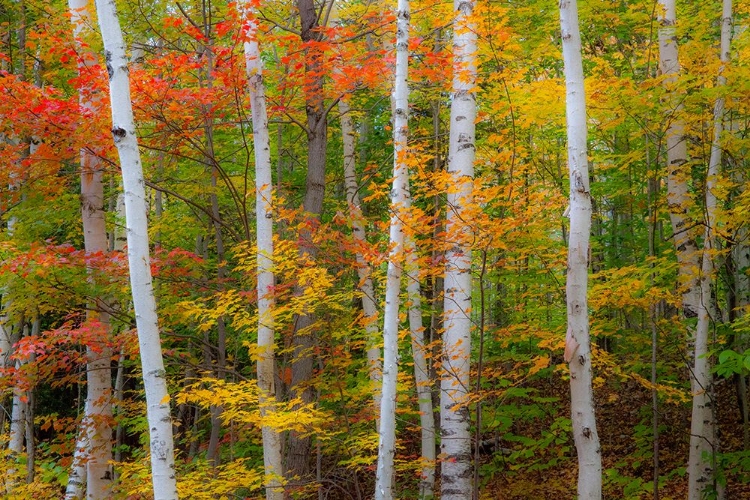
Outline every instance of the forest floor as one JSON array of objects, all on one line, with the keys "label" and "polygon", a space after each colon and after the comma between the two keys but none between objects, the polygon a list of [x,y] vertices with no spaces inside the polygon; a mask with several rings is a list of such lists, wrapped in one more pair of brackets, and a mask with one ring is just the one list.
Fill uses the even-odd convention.
[{"label": "forest floor", "polygon": [[[690,404],[659,404],[659,454],[661,483],[658,498],[653,494],[653,456],[651,391],[633,381],[615,386],[606,383],[595,391],[597,421],[602,453],[604,476],[604,497],[608,499],[636,499],[683,500],[687,498],[687,476],[684,472],[687,460],[690,422]],[[511,500],[543,499],[564,500],[575,498],[577,469],[574,446],[571,437],[566,458],[547,468],[530,472],[522,469],[517,471],[507,470],[496,473],[481,489],[480,498]],[[743,450],[743,431],[733,382],[723,379],[717,388],[718,412],[721,444],[723,452],[736,452]],[[727,500],[750,499],[750,477],[728,473],[726,496]],[[543,389],[543,393],[566,394],[568,389],[567,382],[555,376]],[[557,415],[569,414],[569,404],[564,396],[559,403]],[[526,434],[541,433],[543,429],[527,429]]]}]

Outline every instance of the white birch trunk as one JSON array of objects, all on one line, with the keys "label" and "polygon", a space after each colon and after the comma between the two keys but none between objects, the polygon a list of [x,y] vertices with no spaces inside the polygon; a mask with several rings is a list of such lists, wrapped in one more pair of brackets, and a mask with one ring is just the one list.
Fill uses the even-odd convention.
[{"label": "white birch trunk", "polygon": [[[713,396],[713,378],[711,370],[711,360],[708,354],[712,306],[711,287],[715,270],[713,253],[715,240],[714,229],[716,222],[717,199],[714,191],[719,179],[722,153],[721,146],[721,137],[723,130],[724,98],[718,97],[714,107],[714,131],[706,183],[704,243],[700,281],[700,291],[701,299],[698,305],[698,321],[695,334],[694,344],[692,393],[693,393],[689,461],[688,465],[689,487],[688,496],[689,500],[701,500],[709,489],[723,490],[715,484],[715,455],[720,450],[715,420]],[[717,86],[722,87],[727,83],[723,73],[724,67],[729,60],[732,22],[732,0],[723,0],[720,58],[722,62],[717,80]]]},{"label": "white birch trunk", "polygon": [[[112,474],[109,462],[112,458],[111,427],[112,410],[110,401],[112,388],[111,375],[111,350],[105,337],[97,349],[87,346],[87,392],[84,418],[81,424],[82,432],[80,444],[84,453],[74,461],[73,469],[85,464],[86,476],[86,498],[98,500],[110,498]],[[104,208],[103,169],[99,158],[84,148],[81,152],[81,194],[83,233],[85,250],[89,253],[107,252],[107,237]],[[97,62],[94,54],[84,46],[82,38],[88,26],[93,25],[93,19],[86,0],[68,0],[75,43],[82,58],[79,68],[79,74],[83,74],[89,66]],[[89,89],[79,89],[81,107],[92,113],[96,112],[97,106]],[[109,317],[104,313],[97,313],[95,305],[87,315],[88,320],[98,320],[108,331]],[[71,472],[68,485],[76,486],[83,477],[77,477],[80,470]]]},{"label": "white birch trunk", "polygon": [[80,429],[76,440],[74,453],[65,493],[64,500],[74,500],[83,498],[84,494],[86,471],[85,463],[87,450],[87,443],[86,434],[83,429]]},{"label": "white birch trunk", "polygon": [[661,15],[659,19],[660,27],[658,31],[660,67],[670,106],[665,117],[668,123],[666,134],[667,180],[667,201],[677,258],[679,266],[678,275],[679,286],[682,292],[682,310],[685,318],[697,318],[700,289],[698,273],[700,258],[695,238],[696,232],[688,216],[688,210],[692,202],[688,188],[690,169],[687,163],[687,145],[684,135],[684,122],[681,116],[683,93],[676,89],[680,68],[675,27],[676,19],[675,0],[660,0]]},{"label": "white birch trunk", "polygon": [[[11,406],[11,419],[9,428],[8,447],[10,465],[7,472],[8,478],[6,485],[6,491],[10,496],[17,484],[17,476],[18,471],[16,468],[24,451],[24,443],[26,423],[26,415],[28,407],[27,400],[27,392],[19,387],[14,385]],[[17,331],[15,338],[16,343],[22,337],[27,335],[27,331],[22,320],[18,322]],[[26,361],[18,359],[14,364],[17,373],[21,370]]]},{"label": "white birch trunk", "polygon": [[[8,449],[11,453],[12,460],[17,460],[24,451],[23,444],[24,444],[25,428],[26,403],[24,399],[25,395],[25,391],[16,386],[13,391],[11,418],[9,433],[9,440]],[[15,366],[16,371],[20,371],[24,363],[16,359]]]},{"label": "white birch trunk", "polygon": [[[420,415],[421,439],[421,453],[422,467],[420,475],[419,499],[432,499],[434,492],[436,452],[435,445],[435,423],[430,374],[426,359],[427,351],[424,338],[424,328],[422,319],[421,290],[416,245],[413,237],[407,232],[404,243],[406,255],[406,261],[405,265],[407,286],[408,313],[417,398]],[[405,208],[408,212],[411,205],[410,193],[407,188],[407,196]]]},{"label": "white birch trunk", "polygon": [[118,151],[122,171],[126,218],[129,270],[133,302],[135,313],[147,406],[147,417],[149,428],[152,480],[155,500],[172,500],[178,498],[176,483],[172,429],[169,400],[159,334],[158,321],[150,267],[147,209],[141,160],[133,115],[125,45],[117,16],[114,0],[96,0],[97,12],[104,45],[106,65],[109,74],[113,138]]},{"label": "white birch trunk", "polygon": [[[250,97],[255,157],[256,188],[257,274],[258,313],[258,346],[257,381],[260,392],[261,415],[266,418],[272,414],[275,402],[274,365],[274,305],[272,169],[268,123],[262,62],[257,36],[257,21],[252,17],[246,2],[242,0],[238,5],[248,27],[244,50]],[[265,425],[262,430],[266,493],[267,500],[281,500],[283,496],[282,482],[283,472],[280,434],[272,427]]]},{"label": "white birch trunk", "polygon": [[[368,343],[366,352],[369,376],[372,389],[374,406],[378,412],[380,408],[382,375],[381,351],[379,345],[378,313],[375,298],[375,292],[371,274],[371,269],[362,252],[356,251],[355,256],[357,267],[358,281],[358,287],[361,294],[366,338]],[[367,237],[364,219],[361,208],[361,202],[358,194],[359,186],[357,180],[355,154],[356,149],[354,128],[350,114],[349,104],[342,98],[338,103],[339,108],[343,140],[344,164],[345,190],[350,212],[350,222],[356,246],[364,248],[367,244]]]},{"label": "white birch trunk", "polygon": [[[358,287],[361,294],[364,327],[367,341],[367,349],[366,354],[375,410],[379,412],[381,401],[380,393],[382,380],[382,369],[377,307],[371,269],[362,252],[356,249],[355,254],[359,282]],[[348,101],[343,97],[338,104],[342,134],[344,180],[346,197],[350,212],[349,216],[352,233],[357,248],[365,248],[367,244],[367,236],[364,217],[362,211],[356,172],[356,135]],[[339,22],[335,0],[333,1],[330,17],[332,26],[337,26]],[[337,67],[334,71],[341,74],[341,69]]]},{"label": "white birch trunk", "polygon": [[578,459],[578,500],[601,500],[602,476],[601,455],[594,410],[591,357],[587,300],[589,242],[591,227],[591,203],[587,154],[587,129],[585,95],[581,53],[581,44],[576,0],[562,0],[560,4],[561,29],[566,87],[566,108],[570,194],[570,225],[566,290],[567,304],[567,327],[565,359],[569,364],[570,374],[572,424]]},{"label": "white birch trunk", "polygon": [[397,33],[395,78],[393,96],[394,107],[393,128],[394,156],[394,176],[391,197],[391,211],[389,240],[390,246],[387,275],[383,333],[384,349],[378,456],[375,491],[375,499],[380,500],[389,500],[394,498],[392,489],[394,478],[393,464],[396,444],[395,419],[397,393],[399,317],[401,282],[404,251],[404,237],[403,216],[407,199],[408,181],[408,165],[406,160],[408,135],[408,104],[409,90],[407,81],[409,58],[408,40],[410,16],[408,0],[398,0],[397,15]]},{"label": "white birch trunk", "polygon": [[471,289],[472,285],[471,262],[471,231],[469,206],[472,202],[475,151],[476,87],[476,34],[472,20],[474,2],[469,0],[454,0],[455,18],[453,24],[453,86],[450,121],[448,171],[452,179],[447,198],[446,231],[449,245],[445,254],[446,268],[444,283],[444,327],[440,399],[441,439],[441,500],[463,500],[472,498],[472,479],[470,416],[466,400],[470,389],[471,331]]}]

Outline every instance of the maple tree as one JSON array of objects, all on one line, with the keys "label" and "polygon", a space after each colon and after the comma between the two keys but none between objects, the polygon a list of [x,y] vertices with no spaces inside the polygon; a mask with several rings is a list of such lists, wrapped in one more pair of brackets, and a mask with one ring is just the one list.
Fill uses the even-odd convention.
[{"label": "maple tree", "polygon": [[[578,137],[589,171],[571,185],[564,179],[575,162],[567,158],[566,77],[569,62],[556,5],[543,2],[460,3],[411,0],[406,35],[397,2],[117,1],[131,86],[130,101],[136,125],[127,129],[139,142],[148,230],[124,247],[129,216],[118,207],[134,190],[118,180],[128,164],[117,155],[107,103],[107,60],[89,2],[1,1],[0,197],[1,387],[7,413],[0,416],[3,444],[2,488],[16,499],[69,497],[152,498],[154,494],[148,406],[151,369],[140,367],[143,357],[162,354],[162,421],[174,435],[174,493],[186,498],[366,498],[381,490],[384,497],[558,498],[570,496],[584,451],[576,449],[582,436],[592,443],[598,432],[601,465],[580,476],[579,487],[610,498],[742,497],[748,493],[748,351],[747,139],[748,5],[736,2],[579,2],[581,68]],[[144,334],[137,273],[129,274],[126,251],[149,255],[161,347],[140,348],[136,336]],[[580,426],[567,387],[586,381],[577,368],[584,356],[597,419]],[[569,334],[566,280],[586,277],[584,320]],[[564,216],[572,195],[590,198],[590,231]],[[403,100],[391,104],[395,71],[408,51],[408,77],[399,72]],[[91,243],[87,213],[97,220],[96,244]],[[472,154],[458,172],[458,154]],[[85,17],[86,34],[73,32]]]}]

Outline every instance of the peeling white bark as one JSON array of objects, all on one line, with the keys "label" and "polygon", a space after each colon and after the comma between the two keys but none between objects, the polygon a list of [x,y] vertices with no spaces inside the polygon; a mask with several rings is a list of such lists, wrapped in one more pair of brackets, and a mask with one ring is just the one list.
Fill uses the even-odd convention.
[{"label": "peeling white bark", "polygon": [[383,333],[384,349],[378,455],[375,491],[375,499],[380,500],[389,500],[394,498],[392,489],[394,478],[393,466],[396,443],[395,430],[396,426],[395,417],[397,396],[399,315],[402,270],[404,262],[404,233],[403,216],[408,198],[408,165],[406,159],[408,135],[408,105],[409,89],[407,81],[409,58],[408,39],[409,33],[410,13],[408,0],[399,0],[397,10],[397,35],[395,75],[393,97],[394,106],[393,129],[394,157],[394,175],[391,196],[391,212],[389,237],[390,247],[387,275]]},{"label": "peeling white bark", "polygon": [[471,294],[472,282],[471,265],[472,249],[470,218],[467,208],[472,202],[475,151],[476,89],[476,33],[472,19],[474,5],[472,1],[454,0],[456,15],[453,24],[453,85],[451,109],[448,166],[452,179],[452,185],[447,195],[446,231],[450,246],[445,254],[446,268],[444,283],[444,326],[440,402],[441,432],[441,499],[446,500],[469,500],[473,490],[472,479],[470,417],[466,401],[470,388],[471,332]]},{"label": "peeling white bark", "polygon": [[[421,300],[421,288],[419,278],[419,267],[417,259],[417,250],[413,237],[406,233],[404,242],[406,255],[405,269],[407,284],[407,294],[409,323],[417,398],[420,415],[421,439],[421,459],[423,463],[420,475],[419,499],[432,499],[434,492],[436,452],[434,408],[432,402],[432,395],[430,373],[427,363],[427,349],[425,345]],[[411,206],[410,195],[407,189],[406,211]]]},{"label": "peeling white bark", "polygon": [[[720,174],[722,152],[721,147],[721,137],[723,129],[724,99],[719,96],[714,105],[714,132],[706,182],[704,239],[700,280],[700,300],[698,304],[698,320],[695,332],[692,378],[692,391],[693,395],[688,470],[688,500],[701,500],[709,489],[716,489],[723,498],[723,489],[715,485],[715,455],[719,450],[719,446],[713,400],[713,376],[711,370],[711,359],[708,353],[710,335],[712,302],[711,287],[715,271],[714,259],[715,241],[714,227],[716,223],[717,201],[715,190]],[[722,62],[717,79],[717,87],[726,85],[726,79],[723,74],[724,67],[729,60],[732,23],[732,0],[723,0],[720,57]]]},{"label": "peeling white bark", "polygon": [[[355,255],[359,282],[358,286],[361,296],[363,312],[363,319],[367,344],[366,354],[375,410],[379,413],[381,401],[380,395],[382,380],[382,369],[380,343],[380,332],[378,324],[378,313],[372,276],[372,270],[365,258],[362,251],[356,250]],[[349,208],[349,217],[352,230],[352,235],[358,248],[365,248],[367,244],[366,222],[361,209],[361,203],[358,192],[360,188],[357,181],[356,166],[356,135],[348,101],[342,97],[338,104],[342,134],[344,178],[346,197]],[[337,26],[339,22],[335,0],[333,0],[330,17],[332,26]],[[341,69],[337,67],[333,70],[341,74]]]},{"label": "peeling white bark", "polygon": [[566,90],[566,108],[570,194],[570,225],[566,290],[567,306],[567,329],[565,359],[569,364],[570,374],[572,424],[578,459],[578,500],[601,500],[602,476],[601,455],[594,410],[588,309],[587,303],[588,265],[591,225],[591,202],[587,154],[587,128],[585,95],[577,5],[576,0],[561,0],[560,5],[560,15]]},{"label": "peeling white bark", "polygon": [[[238,4],[241,14],[246,21],[248,39],[244,44],[246,68],[251,106],[255,160],[256,188],[257,276],[258,311],[258,344],[257,381],[260,392],[261,413],[265,418],[272,414],[275,401],[274,366],[274,318],[273,313],[274,299],[273,245],[272,166],[270,152],[270,142],[261,56],[257,37],[257,22],[252,15],[245,1],[241,0]],[[280,434],[270,426],[263,426],[262,431],[266,492],[266,500],[281,500],[283,496],[282,482],[283,472]]]},{"label": "peeling white bark", "polygon": [[697,316],[700,293],[698,270],[700,266],[700,257],[696,241],[696,229],[688,216],[688,210],[692,203],[688,187],[690,172],[687,155],[687,145],[684,135],[684,121],[681,116],[683,94],[676,87],[680,71],[675,25],[676,21],[675,0],[660,0],[660,6],[662,13],[659,18],[660,26],[658,31],[660,66],[669,106],[665,119],[668,124],[666,132],[667,180],[667,201],[679,269],[678,273],[679,285],[682,291],[682,308],[684,317],[693,319]]},{"label": "peeling white bark", "polygon": [[[113,476],[109,462],[112,458],[111,399],[112,386],[111,375],[111,350],[105,337],[96,350],[87,345],[87,392],[84,416],[68,486],[71,495],[78,495],[82,477],[80,469],[85,468],[86,498],[94,500],[110,499]],[[85,149],[81,151],[81,195],[84,244],[87,253],[107,252],[107,237],[104,207],[103,168],[98,157]],[[82,59],[79,65],[79,74],[83,74],[89,66],[96,62],[96,56],[82,43],[85,34],[94,23],[87,0],[68,0],[75,43]],[[84,110],[94,114],[97,107],[90,89],[79,89],[79,102]],[[101,322],[104,328],[108,331],[109,318],[107,314],[97,312],[93,309],[87,315],[87,319]]]},{"label": "peeling white bark", "polygon": [[104,44],[106,66],[109,73],[113,139],[118,151],[123,180],[130,280],[138,334],[143,377],[146,398],[149,432],[153,491],[155,500],[174,500],[178,498],[176,483],[173,440],[170,407],[160,341],[158,322],[150,265],[147,213],[148,206],[145,194],[143,173],[133,114],[126,52],[114,0],[95,0],[100,28]]}]

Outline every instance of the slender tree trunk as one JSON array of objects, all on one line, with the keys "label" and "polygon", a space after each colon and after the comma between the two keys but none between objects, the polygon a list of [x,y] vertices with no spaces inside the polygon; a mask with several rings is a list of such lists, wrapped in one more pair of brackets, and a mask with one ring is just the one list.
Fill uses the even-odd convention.
[{"label": "slender tree trunk", "polygon": [[[710,487],[718,492],[719,498],[723,497],[723,489],[715,482],[716,454],[720,451],[715,418],[715,405],[709,346],[712,304],[711,287],[715,270],[714,260],[715,240],[714,227],[716,223],[717,201],[715,190],[719,180],[722,154],[721,145],[721,137],[723,130],[724,100],[722,96],[715,101],[714,114],[714,131],[706,182],[704,239],[700,279],[700,300],[698,304],[698,320],[695,334],[692,379],[693,400],[690,439],[690,452],[688,468],[689,482],[688,499],[693,500],[701,500]],[[729,60],[732,20],[732,0],[723,0],[720,58],[722,62],[717,80],[717,86],[722,87],[727,83],[723,73],[724,67]]]},{"label": "slender tree trunk", "polygon": [[[6,489],[7,493],[11,494],[17,484],[16,475],[17,471],[16,467],[19,463],[24,451],[24,444],[27,406],[27,393],[21,387],[15,386],[13,392],[10,427],[9,434],[8,449],[10,453],[9,460],[12,465],[7,472],[9,476]],[[24,364],[21,360],[16,360],[15,366],[17,373],[21,370]]]},{"label": "slender tree trunk", "polygon": [[566,85],[566,107],[570,193],[570,224],[566,294],[567,300],[567,327],[565,359],[569,364],[571,393],[571,417],[578,459],[578,499],[583,500],[601,500],[602,476],[601,455],[594,411],[591,358],[587,296],[589,253],[592,212],[587,155],[587,124],[579,26],[576,0],[562,0],[560,4],[560,15]]},{"label": "slender tree trunk", "polygon": [[393,95],[393,110],[394,174],[391,196],[391,210],[389,244],[390,249],[389,254],[385,299],[383,337],[384,341],[384,353],[380,417],[378,456],[375,492],[375,499],[380,500],[388,500],[393,498],[394,471],[393,466],[396,443],[396,426],[395,417],[397,392],[399,319],[401,280],[404,261],[404,227],[403,223],[408,195],[408,174],[407,153],[408,131],[408,105],[409,89],[407,81],[409,52],[408,43],[410,16],[408,0],[399,0],[397,9],[397,34],[395,80]]},{"label": "slender tree trunk", "polygon": [[[217,274],[219,291],[223,289],[226,272],[224,263],[225,253],[218,197],[217,193],[219,169],[214,151],[214,129],[210,103],[203,106],[206,118],[204,124],[206,162],[211,166],[211,192],[210,196],[212,223],[216,244]],[[226,365],[226,325],[224,316],[220,316],[217,320],[216,330],[217,334],[216,353],[215,360],[211,349],[207,350],[208,365],[206,370],[213,370],[216,378],[220,379],[224,378]],[[220,441],[222,422],[221,416],[224,408],[220,405],[213,405],[209,410],[211,427],[207,452],[207,460],[214,468],[220,464]],[[206,71],[205,80],[206,88],[210,91],[213,87],[213,78],[212,73],[214,65],[213,49],[211,41],[211,29],[210,20],[204,16],[204,35],[208,41],[204,47],[206,58]]]},{"label": "slender tree trunk", "polygon": [[[112,388],[111,373],[111,349],[107,338],[109,327],[109,315],[97,310],[94,303],[87,314],[88,322],[98,322],[106,334],[96,346],[87,345],[87,393],[82,430],[83,459],[86,472],[86,499],[109,499],[112,481],[112,474],[109,462],[112,458],[111,429],[112,410],[110,401]],[[81,152],[81,196],[84,245],[86,252],[92,254],[106,252],[108,248],[104,204],[103,166],[98,157],[84,148]],[[68,0],[74,37],[81,57],[78,70],[80,76],[84,76],[97,61],[97,57],[86,46],[83,39],[89,26],[94,22],[86,0]],[[79,100],[81,107],[88,112],[95,113],[99,106],[91,89],[81,88]]]},{"label": "slender tree trunk", "polygon": [[684,121],[680,115],[682,110],[682,93],[676,87],[680,70],[677,41],[675,30],[675,0],[660,0],[660,6],[664,15],[660,17],[659,42],[660,70],[663,75],[670,105],[666,118],[669,124],[666,133],[667,179],[667,200],[679,268],[678,274],[680,290],[682,290],[682,313],[685,318],[696,318],[700,296],[697,271],[701,265],[696,242],[696,229],[688,216],[688,209],[692,203],[688,189],[688,182],[690,178],[690,169],[687,163],[687,146],[684,135]]},{"label": "slender tree trunk", "polygon": [[[366,334],[367,350],[366,354],[375,410],[379,412],[381,401],[382,366],[381,357],[379,328],[377,322],[378,314],[371,268],[364,256],[363,251],[355,250],[355,256],[359,281],[358,286],[361,295],[363,314],[363,322]],[[357,248],[365,249],[368,243],[364,217],[362,211],[356,171],[356,135],[349,103],[345,98],[341,98],[338,104],[342,134],[344,179],[346,197],[349,208],[352,233]],[[333,3],[330,16],[332,25],[338,25],[338,18],[335,0],[331,0]],[[337,67],[336,71],[340,74],[341,70]]]},{"label": "slender tree trunk", "polygon": [[73,500],[83,498],[84,494],[84,483],[86,475],[86,469],[85,462],[87,450],[87,443],[85,430],[81,428],[78,433],[76,440],[74,453],[65,493],[64,500]]},{"label": "slender tree trunk", "polygon": [[[409,322],[416,390],[420,415],[421,439],[421,457],[422,463],[420,476],[419,499],[428,499],[433,497],[435,477],[436,450],[434,408],[432,400],[432,380],[427,361],[427,349],[425,343],[425,329],[423,325],[422,314],[421,288],[419,278],[419,267],[415,242],[412,236],[406,233],[405,238],[407,294]],[[409,208],[409,195],[407,186],[407,201],[405,209]]]},{"label": "slender tree trunk", "polygon": [[[747,244],[748,234],[747,228],[743,226],[738,232],[737,243],[732,251],[732,257],[734,261],[734,269],[736,288],[736,310],[738,315],[745,315],[750,303],[750,279],[745,270],[750,268],[750,248]],[[750,406],[748,398],[747,376],[739,373],[736,377],[737,394],[740,417],[743,423],[743,450],[750,450]],[[736,340],[735,351],[743,352],[747,344],[747,335],[740,335]]]},{"label": "slender tree trunk", "polygon": [[[325,63],[321,49],[316,45],[321,39],[316,8],[313,0],[297,0],[301,23],[301,36],[305,49],[305,95],[307,122],[306,130],[308,143],[306,188],[303,204],[308,229],[300,233],[300,258],[314,260],[317,250],[312,240],[312,233],[319,222],[322,211],[325,187],[325,170],[327,151],[327,114],[324,101],[323,76],[325,72]],[[291,393],[292,397],[299,397],[304,404],[312,402],[314,394],[308,382],[312,377],[314,361],[312,352],[315,344],[315,332],[311,331],[314,324],[314,316],[312,312],[306,312],[296,317],[294,330]],[[289,476],[307,477],[310,469],[311,441],[310,437],[290,432],[287,461],[287,472]],[[302,287],[297,287],[295,293],[299,294],[303,293]]]},{"label": "slender tree trunk", "polygon": [[[36,446],[34,426],[35,410],[35,392],[33,387],[27,391],[27,401],[25,427],[26,453],[26,483],[30,484],[34,481],[35,473]],[[41,328],[41,319],[37,309],[32,325],[31,334],[35,338],[40,334]],[[33,364],[36,360],[36,354],[32,353],[30,356],[29,362]]]},{"label": "slender tree trunk", "polygon": [[[248,20],[247,40],[244,45],[246,67],[249,87],[254,141],[256,179],[257,261],[258,327],[258,348],[257,379],[260,395],[260,407],[263,418],[273,414],[275,401],[274,315],[273,230],[272,169],[269,133],[262,62],[257,36],[257,23],[244,0],[239,3],[243,18]],[[280,488],[283,475],[280,434],[271,426],[263,426],[262,431],[264,461],[266,476],[266,500],[281,500],[284,491]]]},{"label": "slender tree trunk", "polygon": [[[367,343],[367,361],[375,408],[379,411],[381,398],[380,394],[382,379],[382,367],[378,325],[377,320],[378,314],[375,296],[375,290],[371,275],[372,271],[362,252],[357,250],[355,255],[359,280],[358,287],[362,297],[363,319]],[[339,103],[343,141],[345,190],[350,212],[350,222],[354,239],[357,246],[363,248],[367,246],[367,237],[364,218],[358,193],[359,185],[357,181],[355,150],[356,152],[355,133],[348,102],[342,98]]]},{"label": "slender tree trunk", "polygon": [[470,417],[467,399],[470,387],[471,335],[472,241],[471,210],[475,152],[476,86],[476,34],[472,19],[474,3],[468,0],[454,0],[456,15],[453,24],[453,87],[450,122],[448,171],[452,178],[447,197],[446,232],[449,245],[445,254],[446,268],[444,283],[444,328],[442,362],[440,406],[442,440],[441,499],[446,500],[464,500],[472,497],[472,479]]},{"label": "slender tree trunk", "polygon": [[176,483],[173,442],[169,398],[160,341],[157,314],[150,267],[147,209],[142,168],[132,108],[129,77],[125,47],[115,6],[114,0],[96,0],[97,12],[104,45],[106,65],[109,74],[113,138],[118,151],[122,171],[125,203],[130,280],[137,327],[146,399],[151,459],[152,482],[155,500],[173,500],[178,498]]}]

